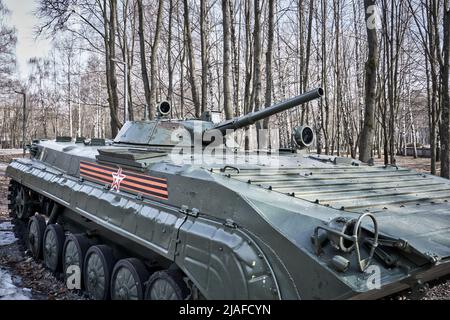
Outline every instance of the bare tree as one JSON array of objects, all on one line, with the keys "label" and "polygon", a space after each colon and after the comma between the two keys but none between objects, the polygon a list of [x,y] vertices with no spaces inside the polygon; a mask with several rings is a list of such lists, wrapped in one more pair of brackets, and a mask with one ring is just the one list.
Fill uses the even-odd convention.
[{"label": "bare tree", "polygon": [[240,44],[241,38],[241,7],[242,5],[240,0],[238,4],[237,9],[239,15],[238,30],[236,35],[235,6],[230,0],[230,23],[231,43],[233,55],[232,73],[234,77],[233,78],[233,99],[235,116],[239,116],[241,111],[240,108],[240,58],[241,48]]},{"label": "bare tree", "polygon": [[104,12],[104,25],[105,35],[104,39],[105,43],[105,60],[107,76],[107,82],[110,107],[110,118],[111,132],[113,136],[117,135],[118,130],[122,125],[118,117],[118,109],[119,103],[118,98],[117,87],[116,64],[112,61],[116,56],[116,24],[117,0],[109,0],[109,17],[108,19],[107,2],[108,1],[104,0],[104,4],[103,8]]},{"label": "bare tree", "polygon": [[209,30],[207,30],[207,19],[208,9],[207,11],[208,4],[208,0],[200,0],[200,23],[201,45],[201,68],[202,66],[201,73],[201,88],[202,86],[201,95],[201,110],[202,114],[206,109],[207,107],[208,95],[208,54],[208,38]]},{"label": "bare tree", "polygon": [[230,5],[229,0],[222,0],[223,26],[224,43],[223,56],[223,83],[224,107],[225,115],[226,119],[231,119],[234,114],[232,106],[231,83],[231,50],[230,21]]},{"label": "bare tree", "polygon": [[168,23],[167,48],[167,53],[168,75],[168,91],[167,98],[170,103],[173,104],[173,83],[174,67],[172,61],[172,56],[173,52],[172,47],[173,47],[172,43],[173,33],[173,23],[174,5],[173,0],[169,0],[169,9],[168,13],[169,19]]},{"label": "bare tree", "polygon": [[[40,110],[38,119],[41,124],[43,131],[43,138],[48,138],[48,107],[47,109],[48,104],[46,100],[48,97],[48,90],[45,85],[47,80],[50,76],[49,72],[50,62],[46,59],[33,57],[28,62],[32,69],[29,80],[32,85],[36,87],[35,93],[38,107],[39,105]],[[78,113],[78,117],[80,116]]]},{"label": "bare tree", "polygon": [[[327,61],[327,43],[326,45],[327,37],[326,23],[327,11],[327,0],[321,0],[321,13],[322,17],[321,30],[321,39],[322,37],[321,46],[321,79],[322,87],[325,88],[325,94],[324,98],[320,100],[321,114],[321,119],[322,123],[321,125],[323,133],[325,146],[325,153],[330,155],[330,136],[329,132],[330,112],[330,108],[328,94],[328,89],[327,70],[328,66]],[[332,152],[335,150],[331,150]]]},{"label": "bare tree", "polygon": [[158,48],[160,40],[160,36],[162,21],[163,6],[164,2],[163,0],[159,0],[158,3],[157,15],[154,38],[151,46],[150,69],[150,85],[151,83],[150,92],[150,96],[151,98],[149,108],[149,115],[152,115],[152,111],[155,107],[157,103],[156,99],[157,87],[156,75],[157,73],[156,61],[158,52]]},{"label": "bare tree", "polygon": [[183,0],[184,8],[184,28],[186,44],[186,48],[189,68],[189,79],[191,88],[192,98],[194,104],[195,110],[195,116],[200,117],[201,108],[200,105],[197,87],[196,80],[196,71],[194,54],[193,49],[192,37],[190,25],[189,10],[188,0]]},{"label": "bare tree", "polygon": [[68,110],[69,136],[73,138],[73,121],[72,98],[72,70],[74,62],[73,62],[75,54],[74,45],[74,41],[73,37],[71,38],[65,38],[60,41],[62,42],[57,43],[57,47],[63,54],[67,69],[66,73],[67,87],[67,95],[66,102],[67,100]]},{"label": "bare tree", "polygon": [[[273,83],[272,74],[272,62],[273,56],[274,30],[275,3],[275,0],[268,0],[268,38],[266,55],[265,72],[266,81],[265,100],[265,108],[271,107],[272,102],[272,81]],[[268,128],[269,118],[265,118],[263,122],[263,126],[266,130]]]},{"label": "bare tree", "polygon": [[244,113],[250,112],[252,108],[251,103],[252,102],[251,97],[251,87],[253,72],[252,64],[253,62],[253,56],[251,30],[251,0],[245,0],[245,61],[245,77],[244,100]]},{"label": "bare tree", "polygon": [[[367,24],[367,28],[368,58],[365,67],[366,76],[365,91],[365,102],[364,125],[360,141],[360,160],[366,162],[370,159],[373,146],[375,119],[374,112],[375,114],[377,80],[378,54],[378,44],[376,28],[368,23]],[[365,0],[364,5],[366,21],[370,19],[372,14],[369,10],[369,7],[375,5],[375,0]]]},{"label": "bare tree", "polygon": [[119,44],[122,54],[122,60],[127,66],[127,74],[125,75],[127,78],[128,102],[128,120],[134,121],[133,94],[132,96],[133,88],[133,80],[131,76],[133,71],[134,59],[133,60],[135,45],[135,36],[136,12],[135,7],[131,5],[129,0],[124,0],[122,3],[122,14],[121,16],[123,22],[118,25],[118,32]]},{"label": "bare tree", "polygon": [[[106,86],[108,97],[110,116],[110,122],[111,134],[115,136],[122,124],[118,117],[119,102],[118,99],[117,84],[116,67],[112,59],[116,57],[117,15],[117,0],[100,0],[93,2],[80,2],[76,0],[62,0],[57,2],[44,0],[39,0],[36,16],[43,22],[37,29],[37,34],[42,34],[49,31],[51,36],[61,33],[68,32],[73,34],[81,38],[89,44],[91,50],[95,50],[103,54],[105,66]],[[77,19],[77,26],[83,24],[86,29],[72,28],[71,23],[71,19]],[[97,38],[101,41],[96,42]]]},{"label": "bare tree", "polygon": [[[303,72],[301,76],[301,91],[306,91],[308,85],[309,79],[309,75],[310,59],[311,53],[312,31],[312,26],[314,6],[314,0],[310,0],[309,6],[308,21],[308,28],[306,38],[306,49],[305,58],[303,62],[304,64],[302,68]],[[304,123],[308,121],[309,109],[309,104],[307,103],[303,108],[303,110],[300,122]]]},{"label": "bare tree", "polygon": [[[253,59],[253,88],[252,95],[253,107],[255,111],[258,111],[261,105],[261,93],[262,89],[261,80],[261,53],[262,49],[261,32],[261,6],[259,0],[254,0],[254,25],[253,36],[254,48]],[[257,126],[260,126],[258,121]]]},{"label": "bare tree", "polygon": [[444,0],[443,34],[443,61],[441,66],[442,96],[442,109],[441,132],[441,177],[450,178],[449,160],[450,152],[449,150],[450,146],[450,122],[449,115],[450,111],[449,80],[449,75],[450,67],[449,69],[450,51],[450,11],[449,0]]},{"label": "bare tree", "polygon": [[150,81],[149,80],[147,66],[145,45],[144,22],[144,10],[142,0],[137,0],[138,14],[139,16],[138,21],[139,19],[138,28],[140,49],[140,53],[141,69],[143,85],[145,97],[146,104],[148,109],[148,114],[150,119],[153,119],[154,115],[154,108],[152,108],[151,103]]},{"label": "bare tree", "polygon": [[[244,104],[244,114],[248,113],[252,111],[252,99],[251,94],[252,90],[251,85],[252,85],[253,69],[253,57],[251,29],[251,0],[245,0],[244,6],[245,24],[245,63]],[[245,150],[250,150],[250,142],[247,134],[245,134]],[[245,130],[247,133],[248,129],[246,126]]]},{"label": "bare tree", "polygon": [[[17,41],[17,37],[15,29],[0,22],[0,88],[5,88],[11,86],[13,71],[14,73],[16,65],[15,54],[15,48]],[[0,21],[4,21],[10,13],[8,9],[4,5],[2,1],[0,0]]]}]

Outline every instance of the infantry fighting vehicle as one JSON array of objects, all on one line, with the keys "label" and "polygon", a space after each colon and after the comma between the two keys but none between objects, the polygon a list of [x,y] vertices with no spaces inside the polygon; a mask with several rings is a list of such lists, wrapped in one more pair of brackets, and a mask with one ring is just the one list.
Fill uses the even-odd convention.
[{"label": "infantry fighting vehicle", "polygon": [[[31,157],[13,160],[6,172],[11,179],[9,190],[10,209],[17,223],[28,223],[25,237],[30,253],[37,259],[42,259],[48,269],[64,274],[68,285],[75,288],[79,287],[95,299],[375,299],[408,288],[419,290],[428,281],[450,273],[450,181],[395,166],[376,166],[345,158],[315,155],[303,150],[313,144],[313,129],[299,126],[292,134],[293,148],[266,155],[270,161],[259,162],[260,150],[248,152],[224,146],[219,138],[211,138],[214,132],[227,133],[229,129],[238,129],[322,96],[323,90],[317,89],[271,107],[215,125],[206,117],[202,120],[174,120],[169,118],[170,104],[161,103],[157,120],[127,122],[113,141],[62,138],[34,141],[30,148]],[[200,143],[200,149],[181,142],[182,132],[187,132],[191,142]],[[224,148],[211,152],[200,161],[212,141]],[[183,152],[172,152],[181,144]]]}]

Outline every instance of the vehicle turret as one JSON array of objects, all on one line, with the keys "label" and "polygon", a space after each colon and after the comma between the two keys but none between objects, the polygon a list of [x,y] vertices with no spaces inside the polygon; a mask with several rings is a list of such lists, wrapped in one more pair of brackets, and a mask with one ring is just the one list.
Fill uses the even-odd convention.
[{"label": "vehicle turret", "polygon": [[[168,147],[176,145],[179,141],[176,133],[184,129],[190,133],[193,139],[203,139],[204,134],[210,134],[217,129],[224,137],[231,130],[237,130],[251,125],[258,121],[319,98],[323,96],[324,92],[322,88],[318,88],[310,91],[274,105],[251,113],[215,124],[210,119],[197,119],[175,120],[170,118],[171,112],[171,107],[169,102],[165,101],[158,105],[158,116],[155,120],[135,121],[130,121],[125,124],[118,134],[114,141],[117,144],[147,145]],[[293,135],[296,144],[300,146],[308,146],[312,143],[313,135],[313,131],[308,127],[298,127]]]}]

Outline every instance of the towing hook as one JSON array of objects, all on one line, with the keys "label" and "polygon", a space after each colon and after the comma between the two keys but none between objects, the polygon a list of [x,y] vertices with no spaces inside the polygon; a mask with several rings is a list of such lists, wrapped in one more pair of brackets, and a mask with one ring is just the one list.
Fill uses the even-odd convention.
[{"label": "towing hook", "polygon": [[[343,217],[339,217],[333,220],[327,225],[317,226],[314,231],[314,234],[312,239],[316,255],[319,256],[322,252],[322,248],[324,241],[320,239],[319,230],[321,229],[326,231],[327,237],[336,249],[347,254],[353,251],[356,251],[357,263],[359,271],[364,272],[370,265],[376,249],[378,245],[378,237],[379,233],[378,222],[372,213],[366,213],[355,219],[347,218]],[[371,247],[367,258],[363,259],[361,255],[360,245],[360,241],[362,222],[366,217],[370,218],[373,224],[374,234],[373,240],[370,244]],[[349,234],[349,229],[353,229],[353,234]],[[346,241],[351,244],[344,245]]]}]

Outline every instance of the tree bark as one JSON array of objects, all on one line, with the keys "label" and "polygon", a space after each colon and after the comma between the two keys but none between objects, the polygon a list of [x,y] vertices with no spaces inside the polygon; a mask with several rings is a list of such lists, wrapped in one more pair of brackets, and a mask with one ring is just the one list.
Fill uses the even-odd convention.
[{"label": "tree bark", "polygon": [[[378,51],[378,42],[376,29],[367,25],[366,25],[368,45],[368,58],[365,67],[366,76],[365,91],[365,102],[364,125],[360,141],[360,155],[359,159],[364,162],[366,162],[370,159],[373,146],[373,142],[375,122],[375,113],[376,95],[377,81]],[[369,6],[375,5],[376,0],[364,0],[364,4],[366,20],[367,22],[370,17],[370,13],[368,11]]]},{"label": "tree bark", "polygon": [[336,111],[337,129],[337,156],[340,156],[341,146],[341,129],[346,126],[341,125],[342,120],[341,120],[344,116],[343,112],[342,91],[341,77],[340,56],[341,45],[340,44],[340,5],[339,0],[333,0],[333,13],[335,29],[335,59],[334,59],[335,93],[334,98]]},{"label": "tree bark", "polygon": [[251,97],[252,71],[253,71],[252,66],[253,57],[252,52],[252,45],[251,32],[250,21],[251,13],[250,6],[251,8],[250,0],[245,0],[245,38],[246,42],[245,53],[245,75],[244,98],[244,114],[250,113],[252,108],[251,103],[252,102]]},{"label": "tree bark", "polygon": [[[304,60],[304,64],[302,78],[301,82],[302,84],[302,92],[306,92],[308,84],[309,79],[309,75],[310,59],[311,53],[312,31],[312,25],[314,6],[314,0],[310,0],[309,7],[308,22],[308,26],[306,44],[306,52]],[[302,106],[303,112],[302,111],[301,122],[303,124],[309,122],[309,103],[307,103]]]},{"label": "tree bark", "polygon": [[157,103],[157,97],[156,99],[157,91],[157,83],[156,79],[157,71],[156,62],[158,51],[159,44],[160,40],[160,36],[162,21],[161,23],[162,17],[164,0],[159,0],[158,3],[157,17],[154,37],[151,49],[150,66],[150,104],[149,108],[153,111],[156,107]]},{"label": "tree bark", "polygon": [[[174,9],[173,4],[173,0],[169,0],[169,10],[168,14],[169,18],[168,25],[168,40],[167,51],[168,73],[168,89],[167,100],[171,103],[169,104],[173,105],[173,77],[174,69],[172,65],[172,48],[173,26],[173,15]],[[171,113],[171,117],[173,116]]]},{"label": "tree bark", "polygon": [[[268,0],[268,38],[266,56],[265,77],[266,75],[265,102],[265,108],[269,108],[272,104],[272,84],[273,80],[272,75],[272,62],[273,56],[274,30],[275,3],[275,0]],[[263,119],[263,128],[268,130],[269,122],[269,118]]]},{"label": "tree bark", "polygon": [[201,72],[201,113],[207,110],[208,90],[208,41],[207,18],[207,10],[208,0],[200,0],[200,24],[201,46],[201,67],[202,71]]},{"label": "tree bark", "polygon": [[449,131],[450,123],[449,115],[450,111],[449,80],[449,75],[450,67],[449,69],[450,49],[450,13],[449,0],[444,0],[444,25],[443,29],[444,34],[443,43],[443,64],[441,67],[442,93],[441,138],[441,177],[450,178],[449,161],[450,135]]},{"label": "tree bark", "polygon": [[148,115],[149,119],[153,119],[154,115],[154,108],[151,107],[151,99],[150,84],[148,74],[146,58],[145,42],[144,27],[144,14],[142,0],[137,0],[138,11],[139,21],[138,26],[139,24],[138,30],[139,36],[140,54],[141,68],[142,78],[144,90],[145,100],[147,105]]},{"label": "tree bark", "polygon": [[437,97],[439,84],[438,75],[437,57],[438,39],[439,34],[435,33],[434,25],[437,20],[437,6],[435,0],[430,2],[427,14],[428,26],[429,50],[431,54],[429,64],[430,62],[431,91],[431,104],[429,108],[430,112],[429,113],[431,121],[430,128],[431,169],[431,174],[436,175],[437,149],[437,143],[438,101]]},{"label": "tree bark", "polygon": [[[330,138],[329,130],[330,116],[330,108],[328,95],[327,64],[327,55],[326,48],[327,50],[326,41],[326,32],[327,0],[322,0],[322,27],[321,25],[322,37],[321,49],[322,59],[322,83],[325,90],[325,94],[324,99],[321,99],[320,103],[323,104],[324,111],[324,115],[321,120],[325,122],[322,126],[323,133],[325,146],[325,154],[328,155],[330,154]],[[334,150],[331,150],[332,154]]]},{"label": "tree bark", "polygon": [[72,117],[73,117],[72,111],[71,96],[71,60],[72,62],[71,56],[71,52],[72,51],[68,52],[68,72],[67,76],[68,86],[68,98],[69,118],[69,129],[70,137],[73,137],[73,121]]},{"label": "tree bark", "polygon": [[[252,65],[253,57],[252,52],[251,25],[250,21],[251,19],[251,0],[245,0],[244,8],[245,14],[245,38],[246,42],[245,51],[245,75],[244,98],[244,114],[251,112],[252,107],[251,88],[253,72]],[[248,126],[243,130],[245,130],[245,150],[250,150],[250,141],[248,135]]]},{"label": "tree bark", "polygon": [[109,17],[108,19],[107,0],[104,0],[103,5],[104,31],[105,59],[106,73],[110,114],[110,124],[112,137],[116,136],[121,125],[117,112],[118,110],[118,103],[116,69],[115,63],[110,60],[115,58],[115,46],[116,24],[116,14],[117,0],[109,0]]},{"label": "tree bark", "polygon": [[[253,79],[253,107],[254,111],[258,111],[261,105],[261,45],[261,15],[260,0],[254,0],[254,28],[253,35],[254,48]],[[257,127],[259,123],[258,121]]]},{"label": "tree bark", "polygon": [[189,17],[189,8],[187,0],[183,0],[184,8],[184,29],[186,40],[186,45],[188,62],[189,70],[189,80],[191,88],[192,98],[194,104],[195,110],[195,117],[199,118],[201,109],[198,93],[196,81],[196,71],[192,40]]},{"label": "tree bark", "polygon": [[230,24],[230,17],[229,0],[222,0],[223,26],[224,45],[223,46],[223,84],[224,106],[224,110],[226,119],[230,119],[233,118],[232,98],[231,91],[232,82],[231,75],[231,47]]},{"label": "tree bark", "polygon": [[[236,37],[235,17],[235,13],[233,4],[230,0],[230,9],[229,7],[230,15],[230,23],[231,41],[233,57],[232,69],[233,79],[233,98],[234,110],[235,116],[239,116],[241,111],[240,108],[239,98],[240,90],[240,55],[241,49],[240,44],[241,32],[241,28],[239,27],[238,35]],[[238,26],[242,25],[241,24],[241,15],[240,11],[241,5],[239,2],[239,19]]]},{"label": "tree bark", "polygon": [[[130,58],[134,55],[134,22],[132,19],[134,18],[134,14],[130,14],[129,9],[129,0],[123,1],[122,15],[123,19],[120,25],[124,28],[122,29],[118,27],[119,44],[122,54],[122,61],[127,64],[127,71],[126,75],[127,79],[128,103],[128,120],[133,121],[134,119],[133,103],[133,99],[132,90],[133,86],[131,74],[132,73],[133,61],[134,60]],[[133,30],[131,38],[131,48],[129,47],[128,40],[128,35],[127,31],[128,27],[129,17],[130,15],[130,29]]]}]

